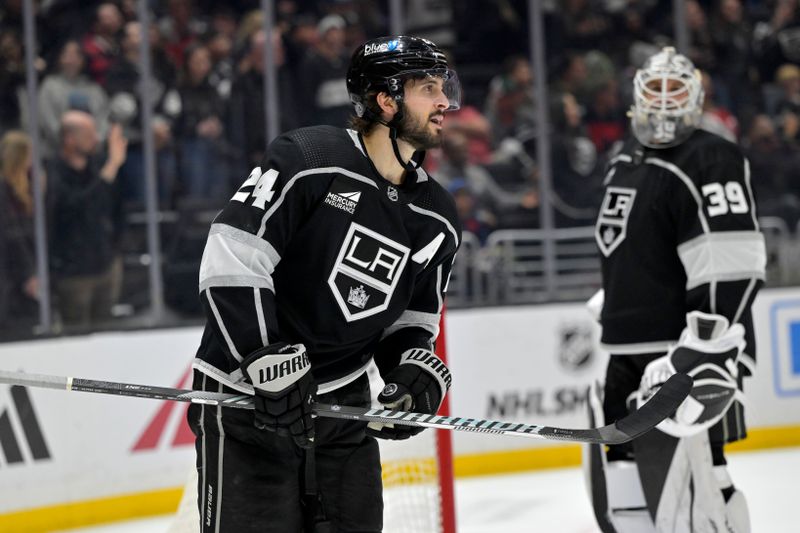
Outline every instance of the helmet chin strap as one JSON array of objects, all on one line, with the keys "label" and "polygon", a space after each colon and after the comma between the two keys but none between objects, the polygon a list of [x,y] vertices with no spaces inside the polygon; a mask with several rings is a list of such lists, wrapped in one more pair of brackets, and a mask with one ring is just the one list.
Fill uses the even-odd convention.
[{"label": "helmet chin strap", "polygon": [[408,172],[415,172],[422,164],[425,158],[426,152],[422,150],[415,151],[410,160],[406,162],[402,159],[397,140],[399,123],[402,119],[405,112],[403,102],[399,99],[396,101],[398,105],[398,110],[390,121],[387,122],[367,109],[365,114],[369,113],[381,124],[385,126],[389,129],[389,135],[395,157],[402,168]]}]

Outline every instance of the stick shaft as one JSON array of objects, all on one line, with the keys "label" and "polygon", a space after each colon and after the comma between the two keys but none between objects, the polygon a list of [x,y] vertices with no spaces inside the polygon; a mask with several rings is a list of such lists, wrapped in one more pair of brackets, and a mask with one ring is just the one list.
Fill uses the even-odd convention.
[{"label": "stick shaft", "polygon": [[[611,425],[593,429],[571,429],[474,418],[447,416],[316,403],[314,409],[316,415],[322,417],[463,431],[531,438],[602,444],[618,444],[629,441],[651,429],[665,418],[671,415],[690,392],[692,380],[687,375],[677,374],[669,379],[649,402],[637,411]],[[197,403],[244,409],[254,409],[252,396],[247,394],[228,394],[116,382],[56,376],[0,371],[0,383],[45,388]]]}]

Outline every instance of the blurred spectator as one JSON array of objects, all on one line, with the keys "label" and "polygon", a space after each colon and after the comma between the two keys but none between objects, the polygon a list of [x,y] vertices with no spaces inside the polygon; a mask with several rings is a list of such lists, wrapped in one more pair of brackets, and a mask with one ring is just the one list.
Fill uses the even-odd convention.
[{"label": "blurred spectator", "polygon": [[[243,180],[255,166],[260,166],[266,146],[264,92],[264,49],[266,41],[266,35],[261,29],[250,36],[248,52],[241,64],[242,69],[234,79],[230,101],[228,129],[230,144],[241,151],[237,158],[240,164],[239,168],[234,170],[236,182]],[[299,126],[295,109],[294,92],[298,89],[293,86],[291,78],[286,72],[281,36],[278,32],[272,32],[274,61],[278,71],[277,80],[280,103],[280,131],[286,131]]]},{"label": "blurred spectator", "polygon": [[774,216],[782,218],[793,229],[800,218],[800,184],[796,178],[797,169],[800,168],[800,152],[783,142],[769,116],[762,114],[755,116],[742,143],[750,163],[752,179],[759,216]]},{"label": "blurred spectator", "polygon": [[228,193],[227,174],[223,164],[221,147],[225,109],[223,102],[217,91],[209,82],[209,74],[211,70],[211,62],[209,49],[201,45],[190,45],[185,52],[185,63],[178,86],[181,103],[181,113],[175,123],[174,132],[179,146],[179,173],[183,194],[194,199],[220,199]]},{"label": "blurred spectator", "polygon": [[26,133],[13,130],[3,135],[0,141],[0,177],[2,181],[0,188],[0,269],[0,337],[5,339],[18,336],[30,336],[34,325],[38,323],[38,310],[39,286],[36,272],[33,221],[33,199],[30,180],[31,156],[31,143]]},{"label": "blurred spectator", "polygon": [[762,80],[771,80],[779,66],[787,62],[800,63],[800,12],[797,0],[776,0],[772,6],[772,11],[769,19],[756,23],[753,33],[754,43],[755,65],[760,71]]},{"label": "blurred spectator", "polygon": [[468,144],[468,162],[474,164],[485,164],[490,161],[492,154],[492,136],[491,125],[485,116],[474,106],[462,104],[461,108],[447,113],[443,126],[445,136],[454,133],[460,133],[466,137]]},{"label": "blurred spectator", "polygon": [[556,26],[551,29],[557,33],[560,41],[567,44],[572,48],[585,51],[603,46],[613,35],[613,22],[610,16],[601,9],[598,3],[587,0],[564,0],[558,5],[559,13]]},{"label": "blurred spectator", "polygon": [[469,187],[465,179],[461,178],[456,178],[450,182],[447,188],[450,193],[453,196],[461,225],[463,231],[467,231],[475,235],[481,244],[484,244],[489,235],[495,228],[497,224],[497,220],[494,214],[487,210],[479,206],[479,202],[475,195]]},{"label": "blurred spectator", "polygon": [[687,31],[689,31],[690,45],[686,55],[694,64],[699,69],[705,71],[711,71],[717,66],[713,40],[705,10],[697,0],[687,0],[685,4]]},{"label": "blurred spectator", "polygon": [[159,32],[164,40],[164,49],[172,64],[179,68],[183,66],[184,60],[184,53],[187,47],[194,42],[206,31],[207,25],[203,20],[195,16],[192,0],[167,0],[167,14],[159,22]]},{"label": "blurred spectator", "polygon": [[533,86],[533,74],[528,59],[523,56],[511,56],[505,60],[502,74],[496,76],[490,81],[489,90],[485,107],[485,114],[492,127],[493,138],[498,139],[521,135],[529,135],[535,128],[535,116]]},{"label": "blurred spectator", "polygon": [[26,74],[23,56],[23,51],[19,33],[13,30],[7,29],[0,33],[0,96],[0,133],[21,127]]},{"label": "blurred spectator", "polygon": [[53,211],[51,242],[51,263],[55,293],[62,319],[66,325],[87,327],[110,316],[112,301],[112,264],[116,251],[116,232],[119,227],[116,208],[118,204],[115,183],[119,170],[126,158],[127,142],[119,125],[111,126],[107,140],[108,154],[104,164],[100,167],[94,159],[100,142],[93,116],[80,111],[69,111],[62,117],[61,148],[59,156],[48,163],[48,174],[51,184]]},{"label": "blurred spectator", "polygon": [[569,51],[558,55],[553,59],[553,63],[551,68],[550,89],[553,93],[568,93],[573,95],[581,105],[585,105],[588,99],[587,90],[587,83],[588,71],[585,58],[583,54],[573,51]]},{"label": "blurred spectator", "polygon": [[751,83],[752,42],[753,38],[751,26],[744,16],[743,7],[740,0],[720,0],[711,23],[711,32],[714,45],[714,54],[718,61],[718,68],[712,73],[720,103],[737,114],[749,113],[755,103]]},{"label": "blurred spectator", "polygon": [[126,138],[130,141],[127,158],[119,176],[122,197],[125,201],[140,204],[144,203],[145,191],[144,160],[141,111],[140,107],[142,98],[147,98],[154,111],[152,126],[155,146],[158,183],[158,196],[162,204],[169,202],[176,174],[176,162],[172,144],[172,121],[179,115],[181,108],[180,95],[170,84],[171,72],[164,73],[154,65],[153,75],[148,86],[144,88],[140,76],[140,58],[141,26],[139,22],[129,22],[125,24],[122,42],[122,54],[109,73],[108,92],[110,96],[110,120],[123,125]]},{"label": "blurred spectator", "polygon": [[120,10],[115,3],[105,2],[98,6],[95,13],[95,21],[92,30],[83,37],[82,44],[83,51],[88,61],[88,71],[90,76],[94,81],[102,86],[106,85],[108,72],[119,53],[118,36],[124,21]]},{"label": "blurred spectator", "polygon": [[594,143],[589,139],[581,120],[580,108],[574,96],[568,92],[552,96],[550,107],[550,114],[552,126],[551,142],[552,184],[552,197],[556,218],[555,222],[557,227],[569,227],[585,225],[591,225],[596,215],[602,191],[598,170],[598,157]]},{"label": "blurred spectator", "polygon": [[94,116],[102,139],[108,132],[108,99],[103,89],[83,75],[84,55],[77,40],[68,40],[61,49],[57,59],[56,70],[45,78],[40,88],[38,97],[40,126],[42,134],[43,157],[52,157],[58,151],[60,123],[62,114],[70,109],[84,111]]},{"label": "blurred spectator", "polygon": [[584,121],[589,137],[595,145],[598,153],[605,153],[624,137],[627,125],[626,115],[621,103],[619,93],[619,85],[616,79],[610,79],[602,85],[596,88],[591,96],[590,101]]},{"label": "blurred spectator", "polygon": [[738,138],[738,120],[729,110],[717,104],[715,97],[713,81],[707,72],[702,72],[702,83],[705,94],[703,106],[703,114],[701,120],[700,127],[705,130],[717,134],[729,141],[736,143]]},{"label": "blurred spectator", "polygon": [[781,91],[779,96],[775,105],[775,114],[778,116],[790,113],[800,117],[800,67],[794,64],[783,64],[777,71],[775,75],[775,79]]},{"label": "blurred spectator", "polygon": [[494,213],[499,217],[510,215],[517,216],[516,210],[529,210],[535,207],[537,203],[536,196],[532,189],[532,184],[518,184],[512,189],[508,184],[500,185],[493,177],[487,169],[469,162],[469,146],[467,137],[461,133],[451,131],[444,137],[442,145],[442,160],[436,171],[436,178],[444,188],[448,188],[454,180],[461,179],[465,181],[482,208]]},{"label": "blurred spectator", "polygon": [[220,32],[216,32],[207,37],[206,44],[210,54],[211,65],[211,69],[209,73],[209,82],[216,90],[219,96],[225,101],[229,99],[231,91],[234,74],[234,64],[232,55],[233,47],[233,41],[231,36],[226,33]]},{"label": "blurred spectator", "polygon": [[321,20],[317,27],[319,38],[319,45],[307,55],[299,72],[302,109],[302,125],[322,124],[345,127],[349,118],[352,108],[345,82],[350,52],[345,46],[345,20],[337,15],[328,15]]}]

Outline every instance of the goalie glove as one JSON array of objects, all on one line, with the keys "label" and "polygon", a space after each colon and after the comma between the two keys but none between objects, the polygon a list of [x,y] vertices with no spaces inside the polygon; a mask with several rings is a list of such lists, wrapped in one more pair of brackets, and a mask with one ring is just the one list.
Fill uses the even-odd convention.
[{"label": "goalie glove", "polygon": [[[451,376],[448,368],[432,351],[415,348],[406,351],[401,356],[400,364],[384,376],[385,386],[377,399],[386,409],[408,411],[429,414],[436,414],[451,384]],[[389,424],[369,423],[367,429],[367,433],[377,438],[395,440],[406,439],[421,432],[425,428]]]},{"label": "goalie glove", "polygon": [[720,315],[692,311],[687,314],[687,325],[676,345],[671,346],[667,354],[649,363],[645,369],[637,395],[637,402],[639,406],[646,402],[669,377],[677,372],[689,374],[694,380],[694,385],[690,394],[671,417],[666,419],[657,426],[661,431],[678,438],[694,435],[716,424],[725,414],[737,397],[738,389],[738,362],[745,345],[743,325],[737,323],[729,327],[728,319]]},{"label": "goalie glove", "polygon": [[283,342],[278,342],[259,349],[247,356],[241,363],[241,368],[247,381],[253,385],[255,394],[254,399],[255,410],[254,423],[257,428],[275,432],[281,436],[291,436],[297,445],[303,448],[313,447],[314,433],[314,424],[312,418],[312,408],[316,396],[317,386],[310,372],[310,364],[303,344],[290,345]]}]

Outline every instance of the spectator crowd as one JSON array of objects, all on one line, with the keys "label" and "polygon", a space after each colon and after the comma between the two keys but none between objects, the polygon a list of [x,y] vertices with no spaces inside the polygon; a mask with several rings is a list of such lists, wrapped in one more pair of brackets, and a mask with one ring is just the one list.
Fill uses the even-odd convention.
[{"label": "spectator crowd", "polygon": [[[389,33],[388,3],[363,0],[275,0],[275,29],[265,34],[259,0],[150,0],[150,32],[145,36],[137,16],[137,0],[37,0],[35,66],[39,89],[37,133],[42,153],[52,299],[58,320],[67,327],[88,328],[110,318],[126,289],[125,243],[131,241],[131,218],[143,210],[146,196],[142,104],[151,107],[159,208],[164,211],[219,209],[262,158],[265,149],[264,56],[268,38],[276,69],[281,131],[314,123],[346,126],[351,109],[344,80],[350,52],[365,39]],[[459,2],[452,0],[406,0],[406,33],[431,38],[448,51],[465,88],[464,107],[445,118],[445,143],[425,160],[429,170],[454,196],[464,227],[482,242],[496,229],[538,227],[540,170],[536,158],[538,141],[546,136],[550,143],[552,204],[558,227],[584,226],[594,223],[605,165],[627,134],[632,76],[644,59],[664,45],[674,44],[672,3],[653,0],[568,0],[545,2],[547,102],[535,93],[529,50],[526,0]],[[686,0],[684,13],[691,46],[685,52],[702,72],[706,94],[703,127],[742,145],[749,158],[760,215],[778,217],[793,229],[800,219],[800,182],[793,177],[800,165],[800,4],[797,0]],[[5,0],[0,9],[0,214],[0,337],[31,330],[37,321],[39,289],[35,266],[31,155],[22,28],[22,0]],[[152,78],[142,78],[141,39],[149,40]],[[538,104],[546,106],[549,125],[537,123]]]}]

